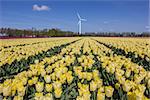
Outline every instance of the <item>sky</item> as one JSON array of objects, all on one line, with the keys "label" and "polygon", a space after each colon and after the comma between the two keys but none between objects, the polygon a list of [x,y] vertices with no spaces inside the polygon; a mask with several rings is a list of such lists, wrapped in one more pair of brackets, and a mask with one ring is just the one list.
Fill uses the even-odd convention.
[{"label": "sky", "polygon": [[143,32],[147,31],[150,25],[148,24],[150,20],[149,19],[149,0],[0,0],[0,27],[6,27],[24,29],[30,29],[33,27],[37,29],[52,28],[58,28],[65,31],[70,30],[68,31],[78,32],[78,20],[77,13],[79,13],[82,18],[87,19],[87,21],[83,22],[82,23],[82,31],[85,32]]}]

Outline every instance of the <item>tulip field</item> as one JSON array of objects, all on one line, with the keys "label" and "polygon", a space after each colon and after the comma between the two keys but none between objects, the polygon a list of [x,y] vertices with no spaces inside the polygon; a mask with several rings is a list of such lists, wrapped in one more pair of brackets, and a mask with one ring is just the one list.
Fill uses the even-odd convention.
[{"label": "tulip field", "polygon": [[150,42],[149,38],[128,38],[106,37],[65,37],[61,38],[46,38],[4,39],[0,40],[0,100],[150,100]]}]

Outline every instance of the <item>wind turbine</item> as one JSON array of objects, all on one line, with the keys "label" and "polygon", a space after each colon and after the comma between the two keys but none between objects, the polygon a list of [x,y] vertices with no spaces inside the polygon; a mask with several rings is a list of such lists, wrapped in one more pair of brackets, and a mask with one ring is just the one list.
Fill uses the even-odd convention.
[{"label": "wind turbine", "polygon": [[87,20],[80,17],[79,13],[77,13],[77,16],[79,20],[78,23],[79,34],[82,34],[82,21],[87,21]]}]

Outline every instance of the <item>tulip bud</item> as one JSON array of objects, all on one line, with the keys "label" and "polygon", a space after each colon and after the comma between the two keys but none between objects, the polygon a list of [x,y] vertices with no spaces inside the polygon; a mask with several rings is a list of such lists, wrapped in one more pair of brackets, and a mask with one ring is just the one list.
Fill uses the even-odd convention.
[{"label": "tulip bud", "polygon": [[106,86],[105,89],[105,93],[107,97],[112,97],[114,89],[110,86]]},{"label": "tulip bud", "polygon": [[36,85],[36,91],[38,92],[42,92],[44,88],[44,83],[42,82],[38,82]]},{"label": "tulip bud", "polygon": [[55,97],[58,98],[60,98],[62,93],[62,89],[60,88],[56,88],[54,92],[55,93]]},{"label": "tulip bud", "polygon": [[51,92],[52,90],[52,84],[47,84],[46,83],[45,88],[47,92]]},{"label": "tulip bud", "polygon": [[97,89],[97,85],[96,82],[92,81],[91,83],[90,81],[90,91],[95,91]]},{"label": "tulip bud", "polygon": [[98,92],[97,95],[97,100],[105,100],[105,93]]},{"label": "tulip bud", "polygon": [[46,83],[50,83],[51,82],[51,78],[50,75],[46,75],[45,74],[44,79],[46,82]]}]

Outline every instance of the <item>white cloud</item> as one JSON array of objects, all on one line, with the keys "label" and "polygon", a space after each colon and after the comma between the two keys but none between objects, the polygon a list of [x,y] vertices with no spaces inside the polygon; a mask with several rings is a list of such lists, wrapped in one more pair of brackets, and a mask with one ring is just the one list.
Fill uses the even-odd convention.
[{"label": "white cloud", "polygon": [[40,5],[35,4],[35,6],[34,4],[32,9],[35,11],[46,11],[50,9],[48,6],[44,5],[38,6]]},{"label": "white cloud", "polygon": [[145,26],[145,28],[150,28],[150,26]]}]

